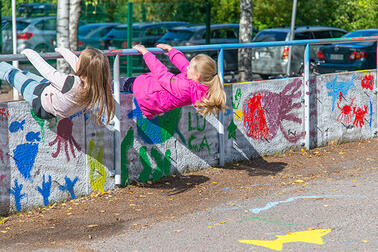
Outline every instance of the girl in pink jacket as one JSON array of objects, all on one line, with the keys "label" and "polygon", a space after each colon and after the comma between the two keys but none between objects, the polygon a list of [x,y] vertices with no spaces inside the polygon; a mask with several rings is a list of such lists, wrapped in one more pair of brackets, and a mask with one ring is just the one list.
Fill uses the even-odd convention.
[{"label": "girl in pink jacket", "polygon": [[173,64],[179,69],[181,73],[177,75],[170,73],[166,67],[150,52],[142,45],[137,45],[133,47],[142,54],[147,65],[151,72],[143,74],[137,77],[132,77],[121,80],[121,91],[132,92],[142,112],[148,119],[152,119],[154,115],[160,114],[179,107],[193,104],[198,112],[204,115],[207,115],[212,113],[217,114],[221,110],[225,111],[226,107],[225,103],[226,95],[224,89],[217,74],[215,61],[208,56],[203,54],[197,55],[189,62],[182,53],[169,45],[165,44],[158,44],[157,47],[168,51],[168,55]]}]

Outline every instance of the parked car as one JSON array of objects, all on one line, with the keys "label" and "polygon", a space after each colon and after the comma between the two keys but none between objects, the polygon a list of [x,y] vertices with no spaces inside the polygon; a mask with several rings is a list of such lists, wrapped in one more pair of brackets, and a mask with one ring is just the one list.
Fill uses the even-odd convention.
[{"label": "parked car", "polygon": [[[159,38],[167,32],[169,28],[179,26],[188,25],[188,22],[174,21],[166,21],[164,22],[142,23],[135,23],[132,25],[133,31],[133,38],[132,44],[142,44],[147,47],[153,47]],[[101,49],[118,49],[127,48],[128,26],[124,24],[114,27],[101,41]],[[133,72],[144,72],[148,71],[148,67],[145,64],[141,56],[133,56],[132,64],[133,68]],[[124,73],[127,65],[126,56],[120,56],[120,63],[121,71]]]},{"label": "parked car", "polygon": [[[377,41],[371,41],[367,42],[336,43],[322,46],[317,53],[317,64],[316,68],[318,73],[326,73],[346,71],[352,71],[370,69],[374,69],[377,67],[376,62],[376,55]],[[367,29],[361,30],[353,31],[343,36],[343,38],[363,37],[374,36],[378,36],[378,29]]]},{"label": "parked car", "polygon": [[121,24],[119,23],[94,23],[92,24],[87,24],[79,27],[78,32],[78,49],[79,51],[83,50],[88,46],[94,47],[97,48],[101,48],[101,40],[103,40],[104,36],[108,33],[115,27]]},{"label": "parked car", "polygon": [[55,5],[51,3],[27,3],[23,4],[20,4],[17,9],[18,15],[18,16],[29,17],[41,16],[45,16],[52,15],[50,14],[56,15],[56,5]]},{"label": "parked car", "polygon": [[[288,45],[283,47],[261,47],[252,49],[252,72],[260,75],[264,80],[272,76],[281,76],[286,75],[287,71],[289,49]],[[345,30],[334,27],[322,26],[300,26],[295,28],[294,35],[294,40],[320,39],[333,38],[338,38],[345,34]],[[252,42],[288,41],[290,39],[290,28],[269,28],[271,29],[266,29],[259,32]],[[303,62],[305,46],[292,46],[292,51],[291,70],[289,75],[301,75],[303,72]],[[315,72],[315,64],[316,54],[319,48],[317,45],[310,45],[310,63],[311,71]]]},{"label": "parked car", "polygon": [[[55,46],[56,36],[56,16],[45,16],[47,17],[27,18],[19,18],[16,20],[17,32],[17,52],[19,53],[23,50],[27,48],[33,49],[38,52],[46,52],[53,51]],[[12,38],[12,25],[11,21],[6,24],[4,28],[6,32],[10,37],[4,41],[3,49],[4,47],[4,53],[13,53]],[[84,25],[84,22],[80,21],[80,25]]]},{"label": "parked car", "polygon": [[[166,43],[175,46],[202,45],[206,44],[206,25],[195,25],[197,26],[178,27],[170,29],[162,38],[158,40],[158,43]],[[239,35],[239,24],[214,24],[210,26],[210,44],[238,43],[239,41],[238,35]],[[233,50],[225,50],[224,55],[224,71],[237,71],[238,67],[238,56],[237,49]],[[208,51],[207,54],[215,59],[217,58],[217,51]],[[193,52],[189,53],[185,53],[186,57],[190,59],[199,53]],[[257,34],[257,29],[254,29],[254,33]]]}]

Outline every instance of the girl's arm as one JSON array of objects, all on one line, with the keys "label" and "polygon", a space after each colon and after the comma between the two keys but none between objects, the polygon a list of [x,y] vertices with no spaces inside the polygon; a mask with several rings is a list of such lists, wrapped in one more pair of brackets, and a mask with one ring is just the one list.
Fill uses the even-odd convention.
[{"label": "girl's arm", "polygon": [[69,64],[74,71],[78,70],[77,69],[77,64],[79,60],[77,56],[68,49],[66,48],[55,48],[55,51],[63,56],[63,57]]},{"label": "girl's arm", "polygon": [[156,80],[164,82],[164,81],[168,81],[169,83],[170,79],[175,75],[171,73],[170,73],[165,65],[161,63],[161,61],[157,59],[155,55],[150,52],[142,45],[137,45],[133,47],[133,48],[139,51],[143,56],[143,58],[146,64],[150,70],[153,76]]},{"label": "girl's arm", "polygon": [[39,71],[42,76],[51,82],[54,87],[61,91],[68,76],[68,75],[65,74],[58,71],[53,67],[46,62],[38,53],[30,49],[26,49],[21,52],[21,53],[25,55],[36,69]]},{"label": "girl's arm", "polygon": [[164,50],[168,51],[168,55],[173,65],[174,64],[180,71],[180,72],[185,73],[187,72],[187,66],[189,65],[189,61],[186,58],[183,53],[178,50],[167,44],[159,44],[155,46]]}]

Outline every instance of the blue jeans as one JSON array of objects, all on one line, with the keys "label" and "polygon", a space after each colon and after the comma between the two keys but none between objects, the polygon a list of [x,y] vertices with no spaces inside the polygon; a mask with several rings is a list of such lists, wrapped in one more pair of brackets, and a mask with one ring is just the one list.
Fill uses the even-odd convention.
[{"label": "blue jeans", "polygon": [[48,82],[48,80],[42,77],[32,73],[18,69],[11,65],[5,62],[0,62],[0,79],[8,82],[12,86],[18,90],[26,101],[32,106],[33,100],[38,97],[34,93],[34,89],[41,84]]}]

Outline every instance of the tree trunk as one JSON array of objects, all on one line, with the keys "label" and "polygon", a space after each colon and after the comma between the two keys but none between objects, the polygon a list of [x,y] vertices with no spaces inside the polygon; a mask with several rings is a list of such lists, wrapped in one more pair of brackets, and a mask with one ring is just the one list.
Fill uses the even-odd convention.
[{"label": "tree trunk", "polygon": [[[239,42],[242,43],[251,42],[252,40],[252,0],[240,0],[240,13],[239,36]],[[250,48],[238,49],[238,62],[240,78],[240,81],[245,81],[252,80],[252,56]]]},{"label": "tree trunk", "polygon": [[81,0],[70,0],[70,4],[69,15],[70,13],[69,20],[69,41],[70,49],[74,51],[78,50],[77,49],[78,37],[78,28],[81,11]]},{"label": "tree trunk", "polygon": [[[57,47],[71,48],[69,46],[69,28],[68,30],[69,24],[69,0],[58,0],[57,9]],[[69,66],[65,62],[63,59],[57,59],[57,69],[60,71],[65,72],[69,72]]]}]

